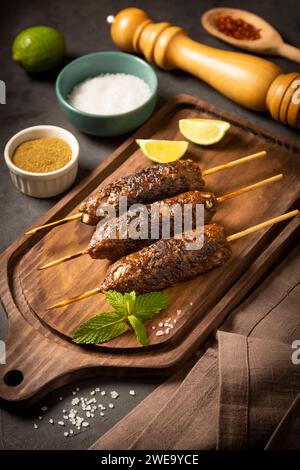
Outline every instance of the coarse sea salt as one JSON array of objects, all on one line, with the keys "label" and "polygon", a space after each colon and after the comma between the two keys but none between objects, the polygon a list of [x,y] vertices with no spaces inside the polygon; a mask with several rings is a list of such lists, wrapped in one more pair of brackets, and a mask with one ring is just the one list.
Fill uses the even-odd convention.
[{"label": "coarse sea salt", "polygon": [[149,85],[142,79],[133,75],[120,73],[114,74],[104,74],[85,80],[74,87],[68,97],[68,102],[74,107],[84,112],[97,115],[111,115],[124,113],[132,110],[144,104],[151,97],[151,91]]},{"label": "coarse sea salt", "polygon": [[[97,423],[97,417],[103,419],[106,415],[109,419],[109,412],[115,408],[115,404],[111,402],[107,402],[107,406],[97,402],[97,398],[92,395],[91,398],[91,391],[89,391],[86,396],[74,397],[71,391],[69,405],[76,406],[76,409],[71,407],[66,406],[66,408],[61,409],[61,418],[56,421],[52,418],[47,419],[48,423],[56,429],[57,425],[62,432],[62,435],[67,438],[86,430],[91,426],[91,423]],[[111,399],[116,399],[121,395],[115,390],[110,390],[108,393],[103,389],[98,396],[102,401],[102,396],[109,395]],[[45,420],[43,415],[38,415],[39,425],[43,426]],[[136,393],[132,388],[129,392],[130,396],[135,397]],[[35,422],[33,426],[36,431],[41,427]],[[48,410],[48,406],[43,406],[44,411]],[[100,386],[95,389],[95,391],[100,390]],[[99,409],[99,414],[94,412]],[[103,398],[103,400],[109,400],[109,398]],[[107,415],[103,412],[107,409]]]}]

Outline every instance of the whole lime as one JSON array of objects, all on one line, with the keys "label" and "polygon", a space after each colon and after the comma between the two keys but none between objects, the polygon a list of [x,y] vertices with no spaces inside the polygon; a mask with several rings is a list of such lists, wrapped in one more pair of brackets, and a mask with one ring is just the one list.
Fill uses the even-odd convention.
[{"label": "whole lime", "polygon": [[18,34],[13,43],[12,49],[13,59],[21,65],[26,71],[36,73],[44,72],[53,69],[61,63],[63,59],[65,51],[65,42],[61,33],[57,30],[48,26],[35,26],[24,30]]}]

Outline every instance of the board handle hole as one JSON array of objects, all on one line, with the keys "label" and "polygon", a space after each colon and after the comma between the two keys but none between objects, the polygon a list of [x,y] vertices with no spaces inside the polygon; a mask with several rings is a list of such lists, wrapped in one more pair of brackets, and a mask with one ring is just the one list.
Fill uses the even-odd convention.
[{"label": "board handle hole", "polygon": [[3,379],[5,384],[8,386],[12,387],[20,385],[24,378],[23,373],[19,370],[18,370],[14,369],[16,370],[11,370],[6,373]]}]

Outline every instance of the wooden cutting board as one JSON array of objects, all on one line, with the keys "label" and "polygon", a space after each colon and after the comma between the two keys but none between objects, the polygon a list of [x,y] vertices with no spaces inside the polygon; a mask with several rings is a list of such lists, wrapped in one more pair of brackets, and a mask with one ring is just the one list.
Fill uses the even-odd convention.
[{"label": "wooden cutting board", "polygon": [[[108,343],[89,348],[74,345],[71,340],[72,334],[79,324],[96,313],[107,310],[108,306],[100,294],[62,309],[47,311],[47,307],[61,299],[73,296],[98,286],[105,276],[108,261],[91,259],[85,256],[45,271],[38,271],[37,267],[53,259],[85,248],[94,229],[77,221],[28,237],[23,236],[1,255],[1,298],[9,319],[9,337],[7,343],[7,364],[0,369],[0,397],[10,401],[22,401],[37,397],[58,385],[75,378],[107,371],[112,368],[130,369],[135,374],[152,370],[163,371],[170,370],[191,354],[203,339],[218,326],[239,295],[232,296],[232,289],[245,294],[271,263],[275,261],[282,248],[298,230],[298,222],[282,223],[232,243],[233,255],[226,265],[197,278],[169,289],[170,307],[146,324],[151,342],[148,348],[140,347],[133,334],[129,332]],[[300,147],[190,96],[180,95],[175,97],[119,148],[84,181],[67,195],[36,224],[46,223],[75,212],[78,204],[100,185],[104,185],[118,177],[127,175],[150,164],[135,145],[135,138],[183,139],[178,130],[178,120],[187,117],[203,117],[223,119],[231,122],[231,129],[220,143],[207,148],[190,144],[187,157],[194,159],[204,170],[264,149],[268,151],[267,158],[205,177],[207,188],[220,195],[282,172],[285,176],[282,181],[221,204],[214,220],[223,224],[228,235],[289,210],[297,205],[300,187]],[[176,323],[168,335],[156,336],[159,323],[176,317]],[[251,269],[250,281],[240,289],[238,284]],[[260,268],[252,271],[259,258]]]}]

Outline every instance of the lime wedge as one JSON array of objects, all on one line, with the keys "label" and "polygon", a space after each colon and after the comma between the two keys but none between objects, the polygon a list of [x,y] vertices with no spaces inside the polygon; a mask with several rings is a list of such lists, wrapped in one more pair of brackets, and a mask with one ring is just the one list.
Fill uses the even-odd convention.
[{"label": "lime wedge", "polygon": [[173,162],[179,159],[184,155],[186,151],[188,146],[188,142],[184,141],[153,140],[151,139],[137,139],[136,141],[139,146],[146,157],[155,162],[160,163],[168,163]]},{"label": "lime wedge", "polygon": [[182,135],[186,138],[194,143],[202,145],[211,145],[216,143],[220,141],[224,136],[227,131],[230,127],[229,123],[225,121],[206,119],[180,119],[179,122],[179,128]]}]

